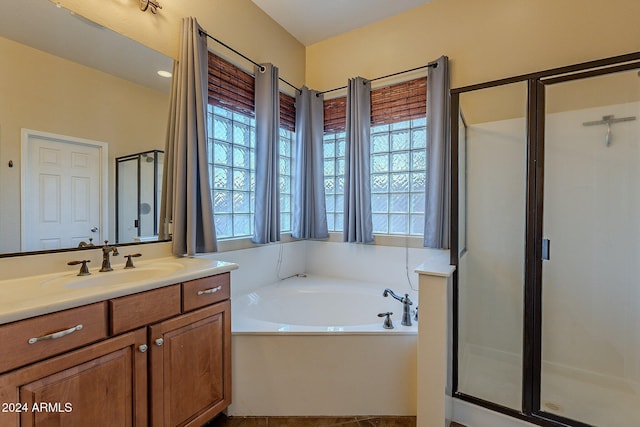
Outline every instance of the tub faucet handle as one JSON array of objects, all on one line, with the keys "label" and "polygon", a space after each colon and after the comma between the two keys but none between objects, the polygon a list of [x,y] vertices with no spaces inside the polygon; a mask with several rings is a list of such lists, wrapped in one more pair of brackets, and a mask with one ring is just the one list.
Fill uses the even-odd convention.
[{"label": "tub faucet handle", "polygon": [[376,316],[381,317],[385,317],[383,324],[383,328],[388,329],[393,329],[394,327],[393,325],[390,316],[394,313],[390,312],[383,312],[385,313],[380,313]]}]

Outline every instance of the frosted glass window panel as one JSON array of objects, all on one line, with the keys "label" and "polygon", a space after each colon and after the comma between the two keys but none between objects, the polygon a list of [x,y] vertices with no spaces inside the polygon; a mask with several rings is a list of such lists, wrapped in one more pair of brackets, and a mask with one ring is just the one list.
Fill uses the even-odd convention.
[{"label": "frosted glass window panel", "polygon": [[[391,146],[390,151],[394,151],[407,150],[410,148],[410,141],[411,143],[410,136],[411,134],[409,130],[400,131],[391,133]],[[408,125],[410,122],[404,122]]]},{"label": "frosted glass window panel", "polygon": [[216,229],[217,237],[220,238],[226,238],[233,237],[232,221],[233,217],[231,214],[215,214],[214,217]]},{"label": "frosted glass window panel", "polygon": [[338,201],[343,198],[344,188],[344,162],[345,150],[344,133],[329,133],[324,135],[323,139],[324,171],[325,197],[332,197],[331,201],[326,203],[327,221],[329,231],[341,231],[343,227],[342,222],[336,220],[336,208]]},{"label": "frosted glass window panel", "polygon": [[409,152],[401,152],[399,153],[391,153],[391,171],[409,171]]},{"label": "frosted glass window panel", "polygon": [[214,213],[232,213],[232,191],[215,191],[214,194],[214,201],[213,199],[214,207]]},{"label": "frosted glass window panel", "polygon": [[229,111],[222,108],[209,105],[208,110],[209,137],[208,148],[213,194],[212,193],[214,215],[217,237],[221,239],[235,237],[252,236],[252,221],[255,204],[254,198],[255,182],[254,166],[255,162],[255,120],[251,117]]},{"label": "frosted glass window panel", "polygon": [[373,228],[374,233],[388,234],[389,230],[388,225],[388,214],[376,214],[375,212],[372,216]]},{"label": "frosted glass window panel", "polygon": [[233,189],[239,191],[243,190],[244,191],[250,191],[251,187],[251,178],[250,180],[251,173],[247,170],[237,169],[233,171]]},{"label": "frosted glass window panel", "polygon": [[335,194],[335,177],[327,177],[324,179],[325,187],[325,193],[328,194]]},{"label": "frosted glass window panel", "polygon": [[[426,165],[426,119],[417,119],[389,124],[371,126],[371,184],[374,233],[389,234],[405,234],[422,235],[418,227],[411,227],[410,214],[423,219]],[[338,218],[338,212],[342,213],[344,188],[344,133],[339,134],[327,134],[323,137],[325,165],[325,189],[327,194],[335,194],[336,198],[326,204],[328,216],[334,215],[329,231],[342,231],[342,215]],[[390,215],[392,213],[402,213],[392,221]],[[412,202],[414,194],[417,202]]]},{"label": "frosted glass window panel", "polygon": [[214,181],[213,188],[216,189],[232,189],[232,181],[231,177],[232,175],[232,171],[230,168],[219,166],[221,167],[215,168],[211,167],[212,172],[214,177]]},{"label": "frosted glass window panel", "polygon": [[233,166],[239,168],[250,169],[252,165],[251,166],[250,160],[249,149],[244,147],[234,146],[233,149]]},{"label": "frosted glass window panel", "polygon": [[389,168],[389,154],[376,154],[372,156],[372,173],[381,173],[388,172]]},{"label": "frosted glass window panel", "polygon": [[387,213],[389,210],[389,199],[388,201],[389,196],[386,194],[373,194],[371,199],[372,203],[372,213]]},{"label": "frosted glass window panel", "polygon": [[390,175],[390,192],[405,192],[409,190],[409,173],[395,173]]},{"label": "frosted glass window panel", "polygon": [[214,154],[213,163],[217,165],[223,165],[232,166],[232,146],[231,144],[219,141],[214,141]]},{"label": "frosted glass window panel", "polygon": [[389,176],[386,174],[372,174],[372,193],[383,192],[388,192],[389,186]]},{"label": "frosted glass window panel", "polygon": [[231,120],[218,116],[214,116],[213,128],[212,136],[216,139],[223,141],[232,141],[232,124]]},{"label": "frosted glass window panel", "polygon": [[389,151],[389,139],[388,134],[374,134],[371,140],[371,149],[372,153],[385,153]]},{"label": "frosted glass window panel", "polygon": [[248,125],[236,123],[234,123],[233,134],[233,143],[236,144],[246,146],[250,146],[250,137],[251,129]]},{"label": "frosted glass window panel", "polygon": [[280,224],[281,232],[291,232],[292,216],[293,194],[294,183],[293,182],[293,165],[295,161],[293,147],[295,139],[295,133],[281,128],[280,133],[279,174],[280,172]]},{"label": "frosted glass window panel", "polygon": [[334,159],[324,160],[324,175],[327,176],[334,176],[335,174],[335,161]]},{"label": "frosted glass window panel", "polygon": [[250,194],[241,192],[233,192],[233,212],[240,213],[250,213]]}]

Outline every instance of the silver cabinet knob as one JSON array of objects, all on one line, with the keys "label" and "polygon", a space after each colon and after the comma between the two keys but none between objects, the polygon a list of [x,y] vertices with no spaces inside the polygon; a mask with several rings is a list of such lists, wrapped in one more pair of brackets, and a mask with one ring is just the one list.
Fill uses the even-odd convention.
[{"label": "silver cabinet knob", "polygon": [[162,346],[164,342],[165,341],[161,338],[159,338],[155,340],[155,345],[158,346]]},{"label": "silver cabinet knob", "polygon": [[94,233],[98,231],[99,230],[98,227],[95,226],[91,228],[90,231]]},{"label": "silver cabinet knob", "polygon": [[148,350],[148,346],[145,344],[138,346],[138,350],[142,353],[144,353]]}]

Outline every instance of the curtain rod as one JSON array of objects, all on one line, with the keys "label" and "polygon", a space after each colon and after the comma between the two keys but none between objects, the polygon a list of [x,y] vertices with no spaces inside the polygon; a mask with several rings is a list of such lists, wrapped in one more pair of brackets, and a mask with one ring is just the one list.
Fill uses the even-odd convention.
[{"label": "curtain rod", "polygon": [[[265,67],[254,61],[240,52],[221,41],[214,37],[210,35],[204,30],[199,30],[200,34],[204,35],[228,49],[256,66],[259,67],[260,71],[264,71]],[[279,80],[283,82],[302,94],[302,90],[295,86],[279,76]]]},{"label": "curtain rod", "polygon": [[[367,80],[363,83],[371,82],[402,74],[418,70],[425,68],[432,67],[436,68],[438,64],[434,62],[426,65],[406,70],[375,78]],[[316,96],[327,93],[348,88],[348,86],[343,86],[316,93]]]}]

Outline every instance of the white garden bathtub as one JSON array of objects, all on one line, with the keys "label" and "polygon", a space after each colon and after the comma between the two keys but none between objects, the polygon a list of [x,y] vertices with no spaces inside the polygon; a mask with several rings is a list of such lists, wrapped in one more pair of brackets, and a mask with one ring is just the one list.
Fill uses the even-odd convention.
[{"label": "white garden bathtub", "polygon": [[[404,291],[398,287],[316,276],[291,278],[271,285],[264,286],[253,292],[232,298],[233,403],[228,412],[231,416],[301,416],[416,415],[416,373],[417,323],[410,327],[401,325],[402,304],[390,297],[384,298],[381,293],[387,286],[399,293]],[[382,329],[382,319],[376,314],[392,310],[395,329]],[[417,304],[417,293],[409,297]]]}]

